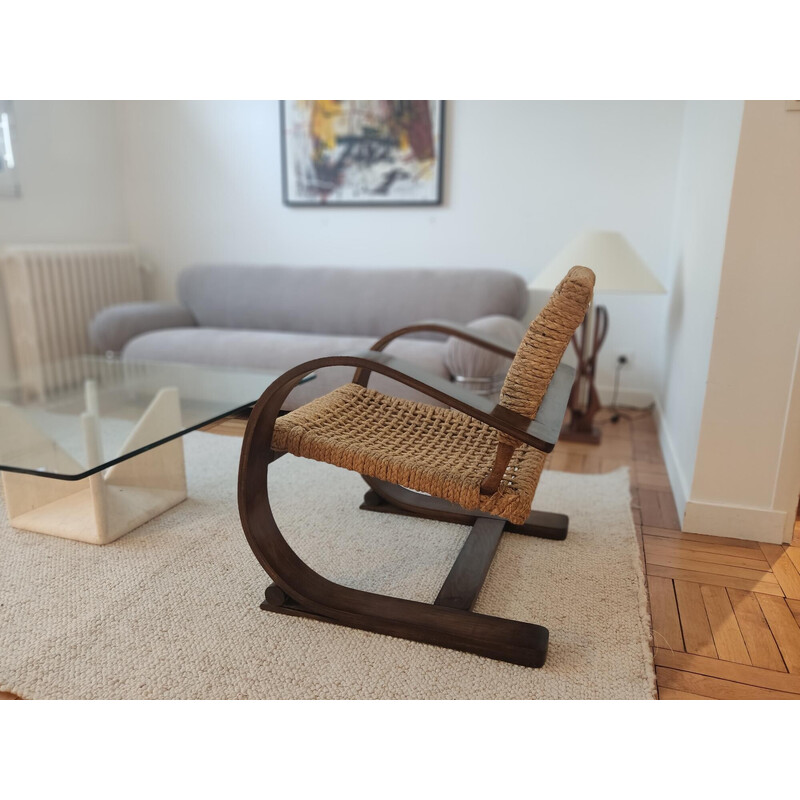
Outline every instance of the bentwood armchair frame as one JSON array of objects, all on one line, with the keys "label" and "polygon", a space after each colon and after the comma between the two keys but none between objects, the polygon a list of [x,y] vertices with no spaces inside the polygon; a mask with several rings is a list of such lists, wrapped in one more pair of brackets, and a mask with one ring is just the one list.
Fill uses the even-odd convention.
[{"label": "bentwood armchair frame", "polygon": [[[351,366],[358,369],[357,377],[365,386],[370,372],[379,372],[548,453],[557,441],[574,375],[573,367],[560,366],[537,416],[533,421],[493,405],[490,401],[387,354],[374,350],[351,356],[334,356],[309,361],[288,371],[271,385],[253,409],[242,449],[239,492],[239,501],[245,535],[259,562],[275,583],[265,592],[265,609],[316,618],[367,630],[459,649],[530,666],[543,664],[548,644],[548,629],[537,625],[476,614],[471,611],[504,530],[555,539],[565,538],[569,519],[564,515],[533,511],[524,526],[514,526],[500,518],[465,511],[446,501],[419,494],[366,476],[370,489],[361,508],[474,525],[434,605],[380,595],[334,584],[311,569],[291,549],[276,524],[269,502],[267,482],[269,465],[283,454],[268,448],[276,418],[288,393],[304,376],[330,366]],[[380,341],[381,348],[404,332],[432,330],[453,335],[513,358],[514,353],[487,337],[439,322],[416,325]]]},{"label": "bentwood armchair frame", "polygon": [[557,442],[574,377],[574,369],[561,364],[554,372],[534,419],[492,402],[405,361],[381,351],[398,336],[425,331],[454,336],[513,359],[516,354],[492,337],[452,323],[433,320],[418,323],[391,333],[376,342],[370,351],[315,359],[290,369],[268,387],[251,413],[243,443],[240,465],[239,508],[246,539],[260,563],[274,582],[267,587],[262,609],[310,618],[464,651],[535,668],[545,663],[549,634],[544,626],[472,612],[503,531],[551,539],[565,539],[569,521],[565,515],[532,510],[525,521],[514,525],[506,519],[484,511],[468,510],[452,502],[362,474],[369,488],[360,509],[472,525],[471,531],[433,604],[387,596],[336,584],[311,569],[290,547],[277,525],[269,502],[268,469],[284,452],[273,448],[274,429],[287,395],[304,376],[335,365],[355,368],[354,383],[366,388],[371,372],[380,373],[545,454],[551,451]]}]

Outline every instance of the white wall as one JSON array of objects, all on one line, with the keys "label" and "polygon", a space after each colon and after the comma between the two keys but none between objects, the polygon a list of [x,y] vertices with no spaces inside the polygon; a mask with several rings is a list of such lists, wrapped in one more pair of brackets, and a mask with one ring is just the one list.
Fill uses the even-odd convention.
[{"label": "white wall", "polygon": [[[15,103],[16,131],[15,153],[22,193],[20,198],[0,198],[0,249],[5,245],[25,243],[94,243],[127,240],[127,225],[123,205],[122,176],[116,108],[114,102],[62,101],[20,101]],[[11,362],[3,302],[0,305],[0,375],[6,370]]]},{"label": "white wall", "polygon": [[791,531],[800,483],[800,437],[798,393],[792,382],[798,362],[800,332],[800,112],[786,112],[783,101],[746,102],[736,168],[706,392],[690,498],[684,520],[684,529],[714,534],[779,542]]},{"label": "white wall", "polygon": [[127,229],[123,206],[116,107],[114,102],[92,101],[19,101],[14,104],[17,134],[15,152],[22,194],[18,199],[0,198],[0,245],[30,243],[109,242],[124,239]]},{"label": "white wall", "polygon": [[728,219],[743,107],[743,102],[693,102],[686,104],[674,215],[673,241],[670,256],[671,278],[666,284],[670,292],[666,321],[664,375],[658,398],[662,450],[667,464],[679,514],[682,518],[692,483],[706,387]]},{"label": "white wall", "polygon": [[[164,298],[172,296],[177,272],[186,265],[199,262],[230,262],[298,265],[413,266],[466,266],[510,269],[531,277],[585,227],[622,229],[665,285],[670,281],[669,246],[684,104],[677,102],[496,102],[458,101],[447,104],[445,183],[445,204],[440,208],[313,209],[284,207],[281,197],[278,104],[274,102],[120,103],[126,189],[132,240],[141,245],[159,269],[157,293]],[[599,383],[611,384],[613,360],[619,351],[632,355],[632,365],[623,385],[652,392],[658,384],[663,346],[657,324],[667,303],[665,297],[608,298],[611,330],[601,358]]]}]

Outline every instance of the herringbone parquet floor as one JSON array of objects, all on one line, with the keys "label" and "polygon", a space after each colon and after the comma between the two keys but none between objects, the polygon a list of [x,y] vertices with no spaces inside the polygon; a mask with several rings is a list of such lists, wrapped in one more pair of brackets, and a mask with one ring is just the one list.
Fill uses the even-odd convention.
[{"label": "herringbone parquet floor", "polygon": [[644,552],[652,615],[658,688],[660,699],[800,699],[800,546],[771,545],[681,532],[652,416],[635,411],[615,425],[609,422],[610,415],[606,410],[599,415],[604,441],[598,446],[560,442],[549,460],[549,468],[580,472],[603,472],[624,464],[631,468],[632,505]]}]

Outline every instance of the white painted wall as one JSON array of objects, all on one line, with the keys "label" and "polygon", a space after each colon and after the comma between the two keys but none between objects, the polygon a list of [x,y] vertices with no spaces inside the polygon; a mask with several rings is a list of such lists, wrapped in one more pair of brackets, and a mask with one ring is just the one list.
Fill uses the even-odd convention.
[{"label": "white painted wall", "polygon": [[673,236],[670,258],[671,277],[666,285],[669,290],[668,310],[665,322],[663,383],[659,391],[658,402],[662,451],[665,457],[679,514],[682,519],[692,483],[706,387],[728,219],[743,107],[743,102],[715,102],[693,101],[686,104],[675,204]]},{"label": "white painted wall", "polygon": [[[586,227],[621,229],[665,284],[670,284],[670,238],[684,106],[682,102],[492,102],[458,101],[447,104],[445,202],[440,208],[313,209],[284,207],[281,196],[278,106],[277,102],[242,102],[120,103],[126,191],[132,241],[142,246],[157,267],[157,295],[171,298],[177,273],[188,264],[200,262],[378,266],[460,266],[505,268],[532,277],[574,236]],[[664,297],[607,297],[612,327],[601,357],[599,382],[610,385],[616,353],[632,355],[632,365],[622,384],[652,393],[659,383],[663,345],[659,325],[667,305]]]},{"label": "white painted wall", "polygon": [[793,381],[798,360],[800,320],[800,112],[786,112],[783,101],[758,101],[745,103],[732,197],[706,393],[690,499],[683,524],[687,530],[779,542],[790,532],[800,486],[800,433],[798,399]]},{"label": "white painted wall", "polygon": [[[25,243],[97,243],[127,240],[127,224],[123,208],[122,174],[115,102],[65,101],[20,101],[15,103],[16,131],[15,153],[22,193],[20,198],[0,198],[0,249],[5,245]],[[0,376],[11,362],[4,308],[0,302]]]},{"label": "white painted wall", "polygon": [[101,101],[19,101],[14,104],[17,135],[15,153],[22,192],[20,199],[0,198],[0,245],[26,243],[111,242],[124,238],[127,232],[121,187],[121,170],[117,124],[116,103]]}]

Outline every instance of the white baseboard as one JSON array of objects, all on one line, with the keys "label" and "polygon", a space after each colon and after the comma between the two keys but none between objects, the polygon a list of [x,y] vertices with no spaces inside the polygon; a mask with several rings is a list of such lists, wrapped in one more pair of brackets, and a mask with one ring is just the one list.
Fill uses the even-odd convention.
[{"label": "white baseboard", "polygon": [[[631,389],[624,389],[619,391],[618,402],[622,405],[646,408],[652,404],[660,445],[679,518],[682,522],[682,530],[686,532],[775,543],[783,543],[786,512],[771,509],[745,507],[694,501],[690,501],[690,485],[680,465],[674,444],[660,404],[650,391]],[[613,396],[613,387],[597,387],[602,403],[609,404]]]},{"label": "white baseboard", "polygon": [[[661,449],[679,516],[683,517],[685,507],[689,496],[688,483],[679,464],[671,437],[665,423],[663,411],[656,397],[650,391],[635,389],[621,389],[618,395],[618,402],[622,405],[631,406],[645,409],[652,406]],[[601,400],[605,404],[609,404],[613,396],[613,387],[597,387]]]},{"label": "white baseboard", "polygon": [[768,509],[689,501],[686,506],[682,529],[687,532],[759,541],[778,544],[783,543],[786,512]]},{"label": "white baseboard", "polygon": [[[783,542],[786,513],[772,509],[734,506],[730,505],[690,501],[690,485],[680,465],[674,444],[658,399],[650,391],[633,389],[620,389],[618,396],[618,404],[646,408],[652,404],[660,445],[679,518],[682,522],[682,531],[738,539],[745,539],[779,544]],[[597,391],[603,404],[610,404],[613,397],[613,387],[598,386]]]},{"label": "white baseboard", "polygon": [[[621,389],[618,395],[618,404],[646,409],[652,405],[654,418],[658,432],[659,440],[679,518],[683,518],[689,495],[689,485],[677,459],[675,448],[665,422],[663,411],[656,397],[650,391],[635,389]],[[601,386],[597,387],[602,403],[609,405],[613,397],[613,387]]]},{"label": "white baseboard", "polygon": [[658,432],[659,442],[666,467],[679,519],[683,520],[689,496],[689,484],[678,460],[673,441],[665,421],[664,412],[656,398],[654,404],[654,416]]},{"label": "white baseboard", "polygon": [[682,531],[737,539],[745,539],[779,544],[783,541],[786,518],[785,512],[768,509],[696,501],[690,500],[690,486],[679,464],[670,433],[666,424],[662,408],[656,398],[654,412],[663,456],[681,524]]}]

